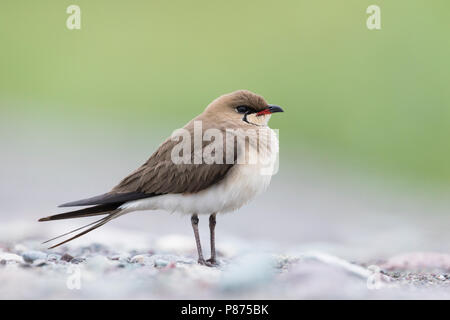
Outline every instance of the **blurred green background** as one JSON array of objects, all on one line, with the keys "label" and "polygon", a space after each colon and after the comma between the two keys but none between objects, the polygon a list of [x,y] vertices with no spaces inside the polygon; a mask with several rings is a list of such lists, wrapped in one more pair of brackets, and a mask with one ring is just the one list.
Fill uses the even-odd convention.
[{"label": "blurred green background", "polygon": [[[326,159],[378,176],[426,185],[450,186],[450,61],[450,3],[446,0],[422,1],[345,0],[309,1],[135,1],[75,0],[44,1],[2,0],[0,14],[0,112],[3,140],[12,145],[20,138],[25,149],[42,146],[32,138],[42,130],[50,131],[49,139],[68,139],[59,133],[66,129],[81,137],[79,143],[88,142],[99,145],[97,152],[101,152],[101,145],[110,139],[121,139],[120,148],[128,148],[122,143],[144,135],[159,140],[187,122],[217,96],[238,89],[249,89],[262,95],[271,103],[281,105],[287,112],[271,119],[271,127],[279,129],[283,159],[293,163],[305,152],[317,153]],[[381,6],[382,30],[369,31],[366,26],[366,9],[371,3]],[[68,30],[66,9],[71,3],[81,6],[81,30]],[[76,142],[66,141],[69,146]]]}]

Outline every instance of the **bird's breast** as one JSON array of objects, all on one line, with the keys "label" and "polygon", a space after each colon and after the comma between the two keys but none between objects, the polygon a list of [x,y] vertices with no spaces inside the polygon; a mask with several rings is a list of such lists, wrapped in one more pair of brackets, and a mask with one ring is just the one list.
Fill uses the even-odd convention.
[{"label": "bird's breast", "polygon": [[277,163],[278,141],[274,132],[272,138],[263,155],[261,155],[258,148],[251,146],[247,152],[254,153],[249,159],[258,159],[257,163],[238,163],[233,166],[222,180],[211,186],[205,189],[195,193],[175,194],[168,194],[135,201],[125,204],[123,207],[130,211],[139,210],[165,210],[171,212],[178,212],[186,214],[200,214],[223,213],[233,211],[238,209],[258,195],[265,191],[269,185]]}]

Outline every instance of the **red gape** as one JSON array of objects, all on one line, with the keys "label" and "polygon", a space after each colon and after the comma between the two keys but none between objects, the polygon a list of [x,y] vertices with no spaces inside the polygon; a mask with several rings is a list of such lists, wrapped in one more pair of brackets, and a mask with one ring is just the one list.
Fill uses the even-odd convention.
[{"label": "red gape", "polygon": [[261,111],[256,114],[258,116],[269,114],[271,114],[271,113],[270,109],[266,108],[268,109],[265,109]]}]

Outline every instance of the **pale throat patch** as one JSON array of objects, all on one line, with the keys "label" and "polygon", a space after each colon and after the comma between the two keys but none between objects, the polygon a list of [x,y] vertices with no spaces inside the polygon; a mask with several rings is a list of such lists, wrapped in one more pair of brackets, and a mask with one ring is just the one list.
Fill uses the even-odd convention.
[{"label": "pale throat patch", "polygon": [[271,114],[267,114],[258,116],[257,114],[253,113],[248,115],[247,116],[247,121],[252,124],[259,126],[265,126],[267,125],[269,120],[270,120]]}]

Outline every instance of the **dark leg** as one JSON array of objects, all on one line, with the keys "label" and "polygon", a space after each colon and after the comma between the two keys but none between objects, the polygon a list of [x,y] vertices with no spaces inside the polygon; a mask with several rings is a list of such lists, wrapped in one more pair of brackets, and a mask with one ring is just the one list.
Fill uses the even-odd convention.
[{"label": "dark leg", "polygon": [[213,265],[217,265],[216,257],[215,242],[215,233],[216,219],[216,215],[215,213],[210,215],[209,220],[210,236],[211,256],[207,261]]},{"label": "dark leg", "polygon": [[210,264],[205,261],[203,256],[200,239],[198,228],[199,219],[197,214],[195,214],[191,216],[191,221],[194,232],[195,239],[198,253],[198,263],[202,265],[206,265],[210,266]]}]

